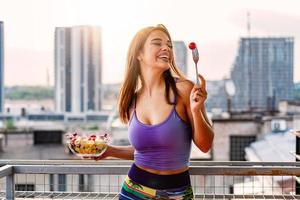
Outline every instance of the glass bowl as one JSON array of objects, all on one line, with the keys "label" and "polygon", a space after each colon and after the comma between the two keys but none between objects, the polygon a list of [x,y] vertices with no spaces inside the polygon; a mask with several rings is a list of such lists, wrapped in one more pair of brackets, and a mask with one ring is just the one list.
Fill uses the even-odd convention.
[{"label": "glass bowl", "polygon": [[71,152],[80,157],[98,157],[100,156],[106,151],[108,142],[108,137],[106,133],[104,134],[97,134],[93,133],[89,134],[81,134],[74,132],[76,133],[67,133],[67,135],[68,139],[67,139],[66,143]]}]

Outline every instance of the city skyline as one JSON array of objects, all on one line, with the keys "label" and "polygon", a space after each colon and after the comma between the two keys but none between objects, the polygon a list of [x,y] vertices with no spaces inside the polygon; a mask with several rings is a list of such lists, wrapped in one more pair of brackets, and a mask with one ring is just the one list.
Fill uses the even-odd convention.
[{"label": "city skyline", "polygon": [[236,89],[232,101],[232,108],[239,110],[257,110],[270,111],[277,109],[280,101],[285,100],[293,100],[293,93],[294,85],[292,80],[293,76],[294,41],[293,38],[277,38],[279,37],[273,38],[270,37],[266,38],[262,37],[263,38],[241,38],[240,43],[238,56],[236,57],[235,66],[231,73],[231,77]]},{"label": "city skyline", "polygon": [[[137,30],[145,26],[161,23],[165,24],[171,33],[173,40],[182,40],[187,44],[191,41],[195,41],[199,47],[200,58],[199,65],[199,72],[203,74],[207,80],[220,80],[225,77],[229,77],[231,68],[238,53],[238,42],[240,38],[247,36],[247,12],[250,12],[251,30],[251,37],[279,37],[286,36],[295,38],[294,82],[300,82],[300,64],[298,39],[300,35],[300,31],[297,27],[300,21],[298,10],[300,2],[292,0],[286,1],[242,1],[233,0],[208,2],[192,0],[186,1],[172,0],[160,1],[156,0],[152,1],[143,0],[113,1],[106,2],[91,0],[87,1],[77,0],[45,1],[29,0],[25,1],[9,0],[0,0],[0,21],[4,22],[5,53],[4,82],[6,86],[17,85],[47,85],[47,70],[50,75],[50,85],[54,86],[54,35],[55,27],[62,27],[80,25],[91,25],[100,26],[103,31],[103,77],[103,83],[114,83],[123,81],[124,67],[128,45]],[[194,72],[190,52],[188,52],[188,77],[192,79]]]},{"label": "city skyline", "polygon": [[55,35],[55,107],[57,112],[86,112],[91,110],[96,111],[101,110],[101,89],[102,59],[101,38],[102,32],[100,27],[94,26],[77,26],[73,27],[64,27],[56,28]]}]

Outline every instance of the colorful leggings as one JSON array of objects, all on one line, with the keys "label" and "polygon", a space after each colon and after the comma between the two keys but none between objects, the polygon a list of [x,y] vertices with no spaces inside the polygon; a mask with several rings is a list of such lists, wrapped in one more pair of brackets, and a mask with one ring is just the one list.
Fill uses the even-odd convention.
[{"label": "colorful leggings", "polygon": [[156,200],[160,199],[161,200],[167,199],[172,200],[189,200],[194,199],[193,194],[192,188],[190,182],[189,172],[187,171],[179,174],[173,175],[159,175],[147,172],[139,168],[134,164],[133,164],[129,172],[127,177],[125,179],[119,198],[121,200],[142,200],[140,199]]}]

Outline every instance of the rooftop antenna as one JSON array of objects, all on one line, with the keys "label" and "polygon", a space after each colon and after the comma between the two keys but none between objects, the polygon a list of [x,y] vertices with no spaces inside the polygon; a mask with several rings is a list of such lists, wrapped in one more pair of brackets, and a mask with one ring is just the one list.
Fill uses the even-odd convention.
[{"label": "rooftop antenna", "polygon": [[247,15],[247,30],[248,36],[250,39],[251,35],[251,26],[250,17],[250,13],[248,10]]}]

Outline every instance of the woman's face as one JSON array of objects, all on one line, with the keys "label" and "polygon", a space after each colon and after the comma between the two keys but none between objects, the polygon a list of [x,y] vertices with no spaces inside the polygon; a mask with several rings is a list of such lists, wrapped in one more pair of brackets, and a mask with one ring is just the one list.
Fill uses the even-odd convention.
[{"label": "woman's face", "polygon": [[173,55],[172,48],[172,44],[168,37],[164,32],[158,30],[154,30],[148,37],[144,45],[143,51],[139,54],[138,58],[142,67],[149,67],[162,69],[164,71],[170,68],[171,58],[172,60]]}]

